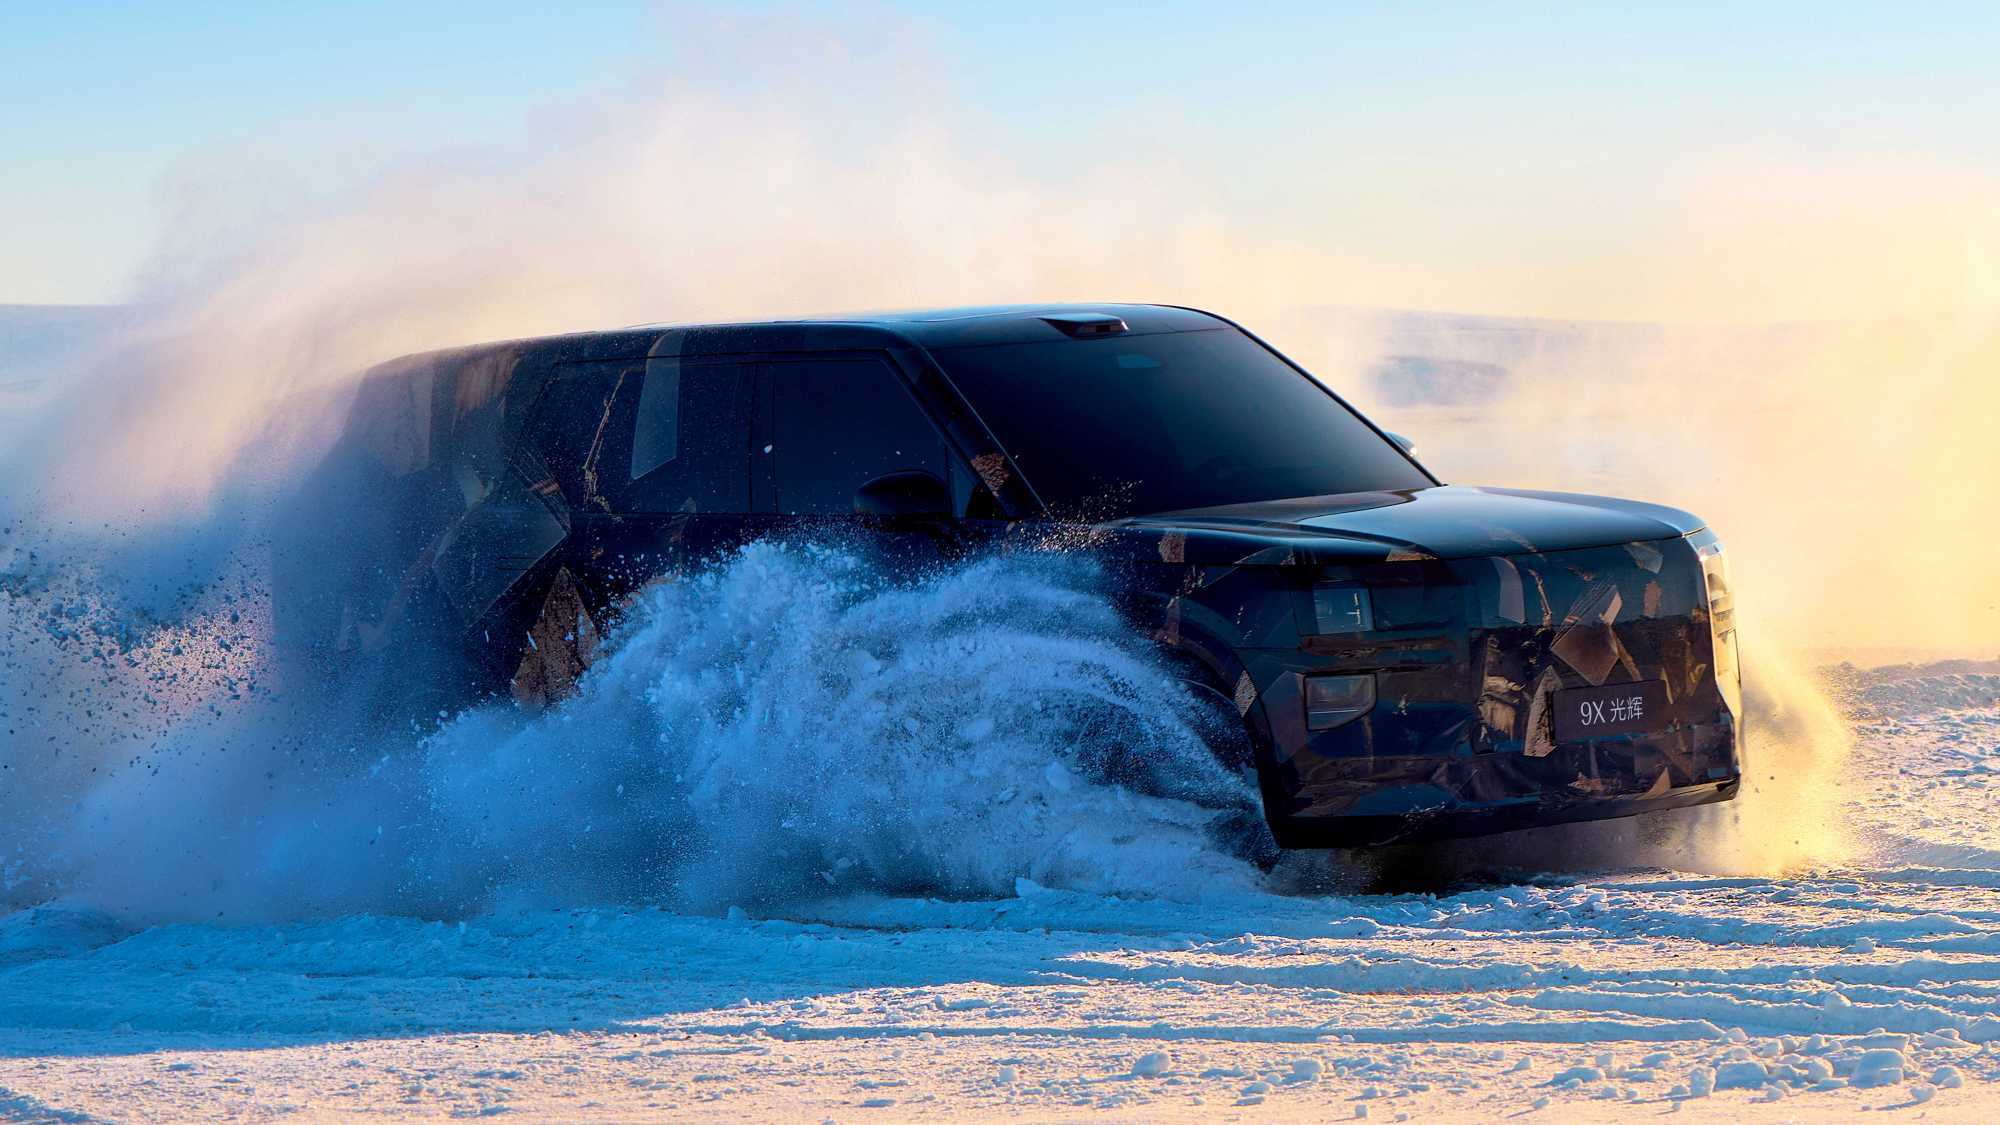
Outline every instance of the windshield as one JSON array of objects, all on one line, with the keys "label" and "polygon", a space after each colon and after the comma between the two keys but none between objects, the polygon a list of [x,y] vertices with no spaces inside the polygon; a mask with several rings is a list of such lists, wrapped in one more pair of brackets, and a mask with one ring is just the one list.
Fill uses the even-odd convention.
[{"label": "windshield", "polygon": [[1231,328],[1213,330],[937,350],[935,356],[1051,511],[1059,515],[1095,519],[1303,496],[1428,487],[1433,481],[1338,400],[1254,340]]}]

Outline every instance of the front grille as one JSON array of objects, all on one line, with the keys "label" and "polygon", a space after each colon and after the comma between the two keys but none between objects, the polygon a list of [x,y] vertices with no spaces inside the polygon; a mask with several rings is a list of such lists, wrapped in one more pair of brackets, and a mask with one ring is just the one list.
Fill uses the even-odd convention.
[{"label": "front grille", "polygon": [[1680,541],[1655,543],[1471,561],[1468,584],[1476,600],[1472,623],[1473,691],[1480,724],[1474,747],[1483,752],[1520,752],[1537,758],[1555,749],[1549,697],[1560,689],[1654,680],[1663,682],[1668,703],[1663,726],[1711,720],[1716,705],[1700,569],[1692,548]]}]

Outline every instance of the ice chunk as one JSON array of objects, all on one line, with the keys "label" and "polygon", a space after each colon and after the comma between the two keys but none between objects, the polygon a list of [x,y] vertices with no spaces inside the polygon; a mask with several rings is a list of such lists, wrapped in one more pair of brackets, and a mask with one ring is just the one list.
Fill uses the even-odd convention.
[{"label": "ice chunk", "polygon": [[1855,1061],[1852,1084],[1858,1087],[1871,1087],[1898,1083],[1903,1080],[1905,1069],[1905,1059],[1901,1050],[1885,1047],[1865,1050]]},{"label": "ice chunk", "polygon": [[1751,1059],[1724,1062],[1714,1070],[1714,1089],[1720,1090],[1757,1088],[1766,1085],[1770,1073],[1764,1063]]}]

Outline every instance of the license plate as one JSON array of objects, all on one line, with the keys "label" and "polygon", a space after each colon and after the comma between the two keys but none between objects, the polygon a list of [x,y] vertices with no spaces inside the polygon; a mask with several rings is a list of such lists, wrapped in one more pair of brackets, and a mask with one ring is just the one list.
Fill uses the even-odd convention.
[{"label": "license plate", "polygon": [[1654,680],[1556,691],[1554,695],[1555,737],[1558,742],[1570,742],[1599,737],[1654,730],[1663,724],[1667,699],[1663,681]]}]

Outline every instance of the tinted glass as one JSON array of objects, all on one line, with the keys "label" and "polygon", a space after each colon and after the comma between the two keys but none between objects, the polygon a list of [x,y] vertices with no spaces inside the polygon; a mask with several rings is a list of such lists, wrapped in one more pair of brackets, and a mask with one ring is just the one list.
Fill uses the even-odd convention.
[{"label": "tinted glass", "polygon": [[621,464],[606,457],[605,446],[619,444],[618,414],[628,414],[638,395],[629,392],[642,377],[642,368],[628,364],[586,364],[560,367],[544,387],[525,442],[550,470],[571,510],[603,510],[603,464]]},{"label": "tinted glass", "polygon": [[640,394],[629,463],[630,488],[625,503],[626,510],[641,512],[748,512],[748,408],[754,366],[734,363],[684,364],[671,358],[648,361]]},{"label": "tinted glass", "polygon": [[681,417],[681,365],[678,359],[648,360],[639,403],[631,451],[630,478],[636,481],[678,458]]},{"label": "tinted glass", "polygon": [[1424,487],[1432,483],[1394,447],[1316,384],[1248,337],[1230,328],[1206,331],[938,350],[935,356],[1055,514],[1093,519],[1291,497]]},{"label": "tinted glass", "polygon": [[748,511],[748,390],[753,368],[736,364],[685,364],[657,359],[644,367],[630,363],[577,365],[558,374],[544,392],[529,434],[529,444],[554,474],[573,510],[642,513],[701,512],[737,513]]},{"label": "tinted glass", "polygon": [[858,357],[773,364],[773,441],[778,511],[787,514],[851,514],[856,489],[874,478],[895,471],[921,469],[945,478],[946,457],[942,439],[894,372],[880,358]]}]

